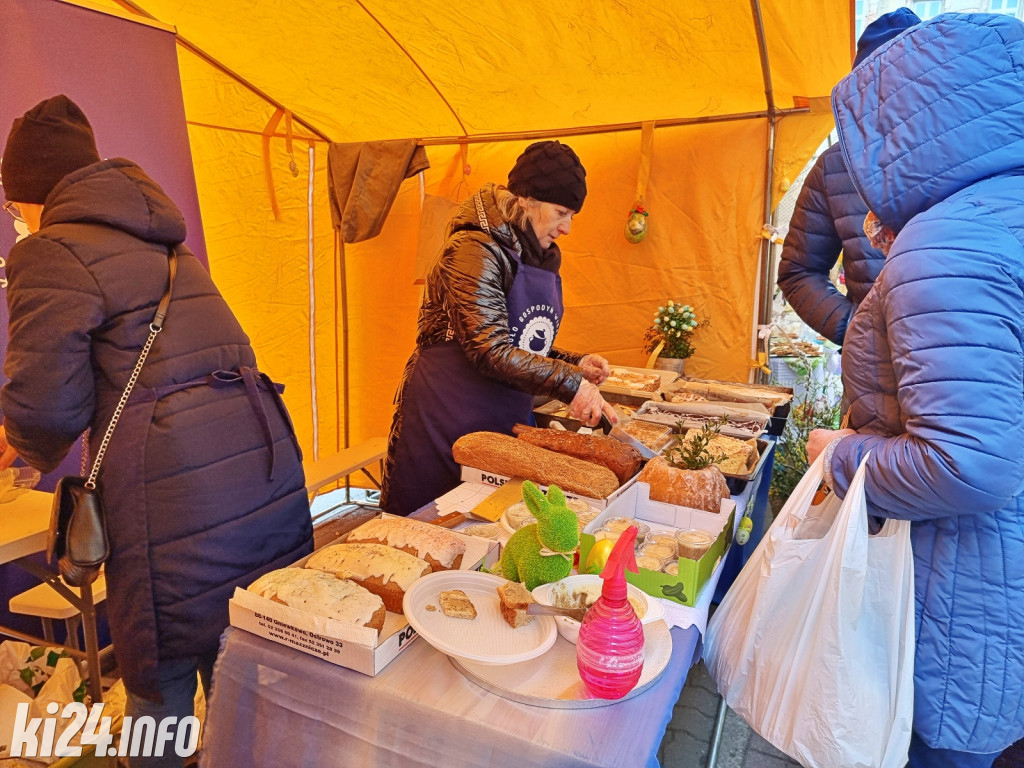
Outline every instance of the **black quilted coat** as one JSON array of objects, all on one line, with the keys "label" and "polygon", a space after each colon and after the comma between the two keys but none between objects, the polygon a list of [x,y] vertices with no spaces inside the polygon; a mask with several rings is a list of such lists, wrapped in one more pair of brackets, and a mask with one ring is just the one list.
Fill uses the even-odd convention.
[{"label": "black quilted coat", "polygon": [[[807,177],[799,196],[785,241],[778,274],[778,284],[787,300],[805,323],[837,344],[842,344],[848,323],[857,307],[868,294],[884,263],[884,254],[871,246],[863,231],[863,223],[868,209],[855,188],[837,143],[821,154]],[[829,273],[837,261],[842,251],[847,294],[843,296],[829,280]]]},{"label": "black quilted coat", "polygon": [[27,463],[45,472],[55,468],[84,429],[91,428],[91,447],[94,454],[148,334],[148,327],[168,279],[168,246],[177,245],[179,265],[165,327],[158,337],[114,433],[98,479],[106,510],[113,552],[107,564],[107,610],[118,663],[127,687],[137,695],[157,699],[156,661],[195,656],[216,650],[220,633],[228,623],[227,602],[236,586],[245,586],[264,572],[289,564],[311,550],[312,532],[300,456],[290,421],[271,384],[259,372],[247,337],[200,262],[182,246],[186,228],[180,212],[155,183],[130,161],[118,159],[99,162],[65,177],[47,198],[40,231],[14,246],[7,265],[10,326],[5,372],[9,380],[0,396],[8,439]]}]

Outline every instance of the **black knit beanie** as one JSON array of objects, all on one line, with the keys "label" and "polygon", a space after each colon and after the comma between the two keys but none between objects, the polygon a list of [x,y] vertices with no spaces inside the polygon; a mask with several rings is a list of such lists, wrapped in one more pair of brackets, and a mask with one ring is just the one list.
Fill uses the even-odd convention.
[{"label": "black knit beanie", "polygon": [[568,146],[556,141],[547,140],[531,144],[519,157],[509,174],[507,187],[513,194],[563,206],[577,212],[581,210],[586,194],[586,172],[575,152]]},{"label": "black knit beanie", "polygon": [[100,160],[92,129],[82,110],[64,94],[42,101],[14,122],[0,162],[0,178],[6,199],[13,202],[43,204],[51,190],[67,175]]}]

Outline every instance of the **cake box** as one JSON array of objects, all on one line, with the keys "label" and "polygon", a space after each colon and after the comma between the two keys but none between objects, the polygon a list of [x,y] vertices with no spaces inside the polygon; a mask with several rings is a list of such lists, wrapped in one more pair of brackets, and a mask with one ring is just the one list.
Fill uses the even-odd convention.
[{"label": "cake box", "polygon": [[[372,676],[379,673],[418,637],[403,614],[388,611],[379,635],[371,628],[357,627],[285,605],[237,587],[229,603],[230,625],[335,664]],[[460,570],[477,570],[483,565],[489,567],[498,561],[498,542],[451,531],[467,543]],[[347,533],[326,545],[341,543],[348,537]],[[302,567],[308,559],[307,555],[291,567]]]},{"label": "cake box", "polygon": [[716,538],[705,554],[698,561],[679,556],[677,576],[640,567],[638,574],[626,570],[627,582],[658,598],[668,599],[689,607],[695,606],[701,591],[724,558],[732,542],[736,521],[736,503],[732,498],[722,500],[720,512],[716,513],[654,501],[649,498],[650,486],[644,482],[636,482],[584,528],[580,546],[580,563],[585,563],[595,543],[594,532],[601,528],[605,520],[614,517],[626,517],[641,520],[661,529],[698,529],[709,532]]}]

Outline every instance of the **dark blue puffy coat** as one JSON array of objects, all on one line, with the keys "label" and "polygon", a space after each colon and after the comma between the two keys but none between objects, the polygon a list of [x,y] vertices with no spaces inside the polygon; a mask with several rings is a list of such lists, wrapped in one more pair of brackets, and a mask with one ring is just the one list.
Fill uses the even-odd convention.
[{"label": "dark blue puffy coat", "polygon": [[[870,290],[884,262],[883,254],[871,246],[862,229],[867,207],[853,185],[838,143],[826,150],[820,155],[806,178],[798,198],[784,245],[778,273],[778,284],[786,299],[805,323],[835,343],[842,344],[850,318]],[[847,296],[842,295],[828,277],[836,262],[842,251]]]},{"label": "dark blue puffy coat", "polygon": [[844,154],[859,192],[881,220],[898,234],[876,283],[849,325],[843,356],[844,385],[855,435],[840,440],[831,465],[839,494],[845,493],[861,459],[867,455],[866,488],[870,514],[912,520],[916,603],[915,729],[932,747],[977,752],[997,752],[1024,735],[1024,23],[1004,15],[947,15],[923,24],[879,50],[836,87],[832,98]]},{"label": "dark blue puffy coat", "polygon": [[[106,566],[108,617],[120,671],[131,692],[151,699],[157,696],[156,662],[214,652],[228,619],[227,603],[236,585],[245,587],[265,571],[290,564],[311,550],[312,530],[299,451],[287,413],[269,382],[254,372],[255,356],[247,337],[203,267],[185,247],[178,245],[179,265],[165,327],[157,337],[135,389],[117,425],[99,475],[113,552]],[[67,175],[47,197],[39,232],[12,247],[7,267],[10,326],[2,401],[8,440],[29,464],[46,472],[55,468],[84,429],[90,427],[93,456],[137,359],[168,278],[168,247],[185,239],[185,224],[180,212],[157,185],[130,161],[109,159]]]}]

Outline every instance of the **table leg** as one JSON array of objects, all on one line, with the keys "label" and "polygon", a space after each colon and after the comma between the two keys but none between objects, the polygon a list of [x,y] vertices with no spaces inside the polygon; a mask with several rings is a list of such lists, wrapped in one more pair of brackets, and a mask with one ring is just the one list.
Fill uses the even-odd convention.
[{"label": "table leg", "polygon": [[724,697],[719,697],[719,701],[716,714],[709,752],[706,764],[706,768],[716,768],[718,754],[723,733],[725,720],[727,712],[727,707]]}]

